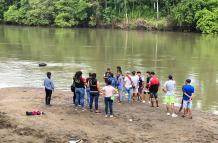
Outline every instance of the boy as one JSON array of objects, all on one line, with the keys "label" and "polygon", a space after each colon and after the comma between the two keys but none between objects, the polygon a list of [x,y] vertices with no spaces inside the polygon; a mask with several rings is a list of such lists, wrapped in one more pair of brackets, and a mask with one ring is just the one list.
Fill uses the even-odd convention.
[{"label": "boy", "polygon": [[45,101],[46,105],[50,105],[51,98],[52,92],[53,90],[54,92],[54,85],[52,80],[51,79],[51,72],[47,72],[47,77],[44,81],[45,92],[46,94]]},{"label": "boy", "polygon": [[144,78],[145,77],[141,76],[141,72],[139,71],[137,71],[137,74],[139,78],[139,82],[138,93],[138,101],[142,101],[142,99],[144,104],[145,102],[145,98],[141,97],[143,96],[144,82]]},{"label": "boy", "polygon": [[[164,85],[163,90],[166,94],[165,95],[165,99],[164,99],[166,104],[167,114],[169,117],[172,114],[172,117],[177,117],[177,115],[175,113],[175,109],[174,105],[175,101],[175,93],[176,83],[174,79],[173,81],[173,76],[171,75],[168,76],[168,81],[166,81]],[[171,114],[170,113],[171,111]]]},{"label": "boy", "polygon": [[192,119],[192,112],[191,110],[192,106],[192,102],[194,90],[194,88],[191,84],[190,86],[191,82],[191,81],[192,80],[188,79],[185,81],[185,84],[182,89],[183,93],[183,107],[184,113],[182,117],[183,117],[187,116],[185,115],[188,114],[190,119]]}]

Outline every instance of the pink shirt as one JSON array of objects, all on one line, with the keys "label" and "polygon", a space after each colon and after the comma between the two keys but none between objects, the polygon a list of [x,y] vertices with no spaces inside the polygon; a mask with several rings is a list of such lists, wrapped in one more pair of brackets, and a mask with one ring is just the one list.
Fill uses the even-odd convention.
[{"label": "pink shirt", "polygon": [[105,97],[110,97],[114,94],[115,90],[116,89],[112,86],[111,85],[103,87],[103,89],[105,92]]}]

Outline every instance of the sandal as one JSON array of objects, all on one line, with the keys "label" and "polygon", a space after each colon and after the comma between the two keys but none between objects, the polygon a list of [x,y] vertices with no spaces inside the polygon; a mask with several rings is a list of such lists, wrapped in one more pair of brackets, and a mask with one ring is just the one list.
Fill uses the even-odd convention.
[{"label": "sandal", "polygon": [[183,115],[181,117],[185,118],[187,116]]}]

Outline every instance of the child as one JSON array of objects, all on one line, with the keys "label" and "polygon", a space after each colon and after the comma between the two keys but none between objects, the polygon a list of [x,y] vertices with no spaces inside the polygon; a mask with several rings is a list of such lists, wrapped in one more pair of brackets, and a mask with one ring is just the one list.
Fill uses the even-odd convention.
[{"label": "child", "polygon": [[47,72],[47,77],[44,81],[45,91],[46,95],[45,100],[46,105],[50,105],[51,98],[52,92],[53,90],[54,92],[54,85],[52,80],[51,79],[51,72]]},{"label": "child", "polygon": [[189,79],[188,78],[185,82],[185,84],[182,89],[183,91],[183,107],[184,113],[182,117],[185,117],[187,113],[188,115],[189,113],[189,118],[192,119],[192,112],[191,110],[192,106],[192,102],[194,90],[194,88],[191,84],[190,86],[191,80]]},{"label": "child", "polygon": [[107,85],[102,89],[104,93],[105,108],[105,113],[106,113],[105,117],[108,117],[108,108],[110,111],[110,116],[112,119],[113,115],[113,106],[112,108],[113,104],[113,100],[112,98],[115,92],[115,88],[111,85],[111,81],[110,80],[106,80]]}]

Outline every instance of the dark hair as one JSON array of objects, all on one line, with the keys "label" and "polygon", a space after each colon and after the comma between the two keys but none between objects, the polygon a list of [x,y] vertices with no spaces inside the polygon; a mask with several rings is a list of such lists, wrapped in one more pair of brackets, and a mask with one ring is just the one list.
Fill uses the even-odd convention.
[{"label": "dark hair", "polygon": [[132,74],[135,75],[136,73],[136,71],[132,71]]},{"label": "dark hair", "polygon": [[111,85],[112,84],[111,80],[108,80],[107,78],[106,83],[107,85]]},{"label": "dark hair", "polygon": [[50,78],[51,76],[51,72],[47,72],[47,77]]},{"label": "dark hair", "polygon": [[191,83],[191,79],[186,79],[186,81],[187,83]]},{"label": "dark hair", "polygon": [[121,66],[117,66],[117,72],[123,73],[122,72]]},{"label": "dark hair", "polygon": [[155,72],[150,72],[151,75],[155,75]]},{"label": "dark hair", "polygon": [[114,77],[114,74],[112,73],[110,73],[110,77]]},{"label": "dark hair", "polygon": [[149,71],[145,72],[150,75],[152,73]]},{"label": "dark hair", "polygon": [[112,69],[108,68],[107,67],[107,71]]},{"label": "dark hair", "polygon": [[172,77],[174,76],[170,75],[167,77],[171,80],[174,78]]},{"label": "dark hair", "polygon": [[139,71],[137,71],[137,74],[141,74],[141,72]]},{"label": "dark hair", "polygon": [[92,73],[91,75],[92,79],[96,79],[96,73]]},{"label": "dark hair", "polygon": [[81,71],[77,71],[75,74],[74,78],[78,80],[80,80],[81,75],[82,77],[82,72]]},{"label": "dark hair", "polygon": [[89,73],[89,77],[93,76],[92,75],[92,73]]}]

